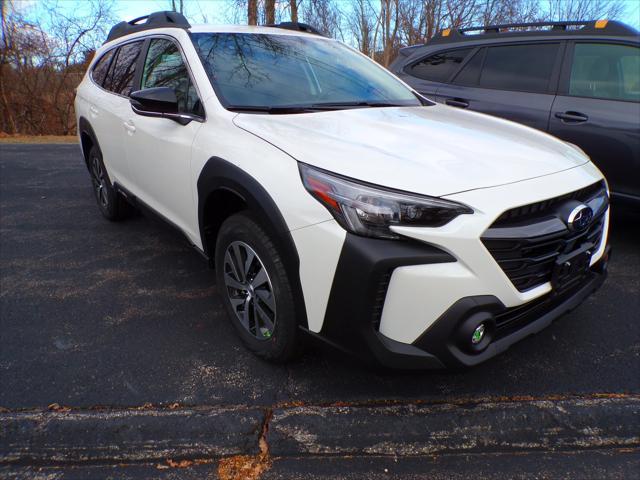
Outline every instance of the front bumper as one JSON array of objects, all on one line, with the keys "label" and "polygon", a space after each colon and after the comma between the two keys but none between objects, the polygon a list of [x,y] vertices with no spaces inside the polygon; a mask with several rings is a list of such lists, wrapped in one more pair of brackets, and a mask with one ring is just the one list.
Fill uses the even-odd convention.
[{"label": "front bumper", "polygon": [[[321,333],[307,332],[324,342],[362,359],[393,368],[435,369],[468,367],[481,363],[502,352],[517,342],[544,329],[558,318],[574,309],[601,286],[606,277],[610,250],[608,245],[598,261],[591,266],[586,276],[569,290],[557,294],[553,292],[516,307],[506,307],[497,297],[490,295],[467,296],[456,301],[411,344],[400,342],[387,337],[378,330],[385,289],[389,281],[386,272],[397,265],[454,263],[454,258],[437,248],[413,243],[386,242],[347,235],[342,257],[350,260],[340,262],[331,294],[331,300]],[[460,332],[468,332],[467,324],[476,324],[481,321],[493,322],[495,329],[492,342],[484,350],[476,353],[467,348],[468,337],[461,337]]]},{"label": "front bumper", "polygon": [[[604,275],[609,217],[608,209],[597,209],[601,226],[601,237],[591,254],[589,272],[581,281],[559,295],[550,276],[539,277],[533,286],[516,284],[511,277],[511,256],[506,261],[496,253],[496,248],[505,248],[501,238],[518,240],[515,260],[529,272],[529,266],[551,258],[546,251],[536,250],[561,231],[569,231],[556,210],[553,224],[547,222],[548,212],[544,209],[544,221],[535,215],[523,221],[516,216],[517,222],[499,223],[503,213],[524,210],[546,199],[559,199],[563,207],[574,192],[579,199],[603,178],[596,168],[589,165],[548,176],[502,186],[459,193],[448,197],[474,207],[474,215],[461,215],[444,226],[436,228],[392,227],[405,241],[389,241],[357,237],[328,222],[294,232],[301,254],[301,270],[309,320],[309,332],[340,348],[393,367],[437,368],[472,365],[483,361],[527,335],[537,331],[579,303],[602,283]],[[447,335],[456,325],[474,314],[491,318],[491,323],[510,325],[496,330],[491,347],[478,353],[460,348]],[[584,234],[580,232],[562,235],[562,243],[552,247],[554,253],[569,252],[586,243],[578,238]],[[487,239],[498,240],[498,245],[486,244]]]}]

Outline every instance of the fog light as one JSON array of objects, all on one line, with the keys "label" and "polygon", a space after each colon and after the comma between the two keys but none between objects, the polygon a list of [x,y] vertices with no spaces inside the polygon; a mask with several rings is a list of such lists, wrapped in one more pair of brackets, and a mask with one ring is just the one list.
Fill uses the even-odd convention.
[{"label": "fog light", "polygon": [[485,335],[486,328],[484,323],[482,323],[476,327],[472,335],[472,344],[476,345],[480,343],[483,339]]}]

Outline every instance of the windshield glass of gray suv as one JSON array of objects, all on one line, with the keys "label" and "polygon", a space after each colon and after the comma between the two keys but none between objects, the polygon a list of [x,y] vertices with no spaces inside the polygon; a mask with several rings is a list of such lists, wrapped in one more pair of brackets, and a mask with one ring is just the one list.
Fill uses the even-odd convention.
[{"label": "windshield glass of gray suv", "polygon": [[319,38],[283,35],[228,33],[193,33],[192,38],[216,92],[225,106],[232,110],[263,110],[291,107],[314,109],[366,106],[417,106],[422,104],[413,92],[389,74],[365,58],[340,43]]}]

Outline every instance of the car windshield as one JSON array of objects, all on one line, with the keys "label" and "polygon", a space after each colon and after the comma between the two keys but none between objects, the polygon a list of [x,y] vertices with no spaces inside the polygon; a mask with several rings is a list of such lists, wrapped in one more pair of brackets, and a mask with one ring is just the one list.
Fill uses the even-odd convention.
[{"label": "car windshield", "polygon": [[193,33],[192,37],[209,77],[218,96],[227,109],[241,111],[266,111],[270,113],[285,113],[297,110],[304,111],[375,106],[418,106],[423,104],[413,92],[389,73],[343,44],[328,39],[303,36],[268,34],[223,33]]}]

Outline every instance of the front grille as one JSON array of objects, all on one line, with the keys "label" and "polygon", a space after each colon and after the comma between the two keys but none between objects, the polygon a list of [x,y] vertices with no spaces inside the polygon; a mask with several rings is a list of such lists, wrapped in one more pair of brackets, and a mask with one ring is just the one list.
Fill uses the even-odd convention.
[{"label": "front grille", "polygon": [[[603,184],[599,183],[567,195],[510,210],[498,218],[482,238],[483,243],[504,272],[519,291],[524,292],[550,281],[556,260],[559,255],[572,252],[586,243],[591,243],[594,251],[598,248],[602,239],[607,206],[606,191]],[[594,213],[594,218],[585,230],[578,232],[571,232],[565,224],[553,211],[568,200],[577,200],[592,206]]]},{"label": "front grille", "polygon": [[581,189],[560,196],[526,205],[513,208],[506,211],[493,223],[492,228],[510,226],[521,221],[530,221],[535,218],[541,218],[545,216],[552,215],[555,208],[562,203],[568,200],[576,200],[586,204],[595,197],[602,195],[606,195],[606,188],[603,180]]},{"label": "front grille", "polygon": [[566,301],[579,292],[593,277],[592,273],[586,279],[559,294],[550,293],[534,300],[518,306],[509,308],[500,313],[495,316],[496,325],[495,340],[508,336],[530,324]]}]

